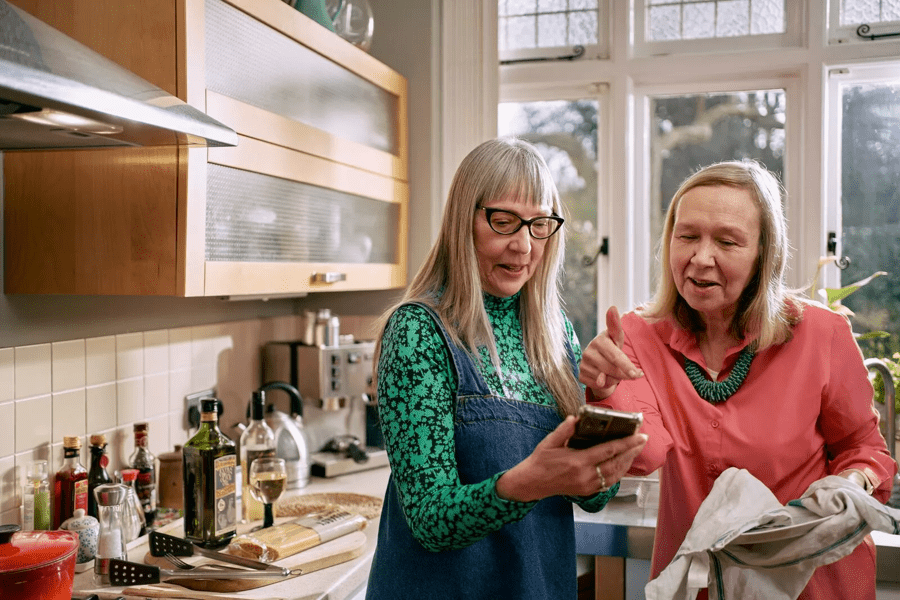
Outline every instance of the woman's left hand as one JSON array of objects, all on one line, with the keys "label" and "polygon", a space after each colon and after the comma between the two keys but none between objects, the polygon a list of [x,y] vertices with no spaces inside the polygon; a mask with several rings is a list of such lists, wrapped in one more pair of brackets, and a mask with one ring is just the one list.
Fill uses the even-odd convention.
[{"label": "woman's left hand", "polygon": [[647,435],[640,433],[621,439],[603,443],[586,449],[572,449],[567,446],[568,439],[574,434],[576,418],[571,415],[541,441],[530,456],[502,475],[497,482],[497,494],[503,499],[525,502],[538,500],[555,495],[578,496],[591,496],[612,486],[624,476],[634,460],[643,449],[648,439]]}]

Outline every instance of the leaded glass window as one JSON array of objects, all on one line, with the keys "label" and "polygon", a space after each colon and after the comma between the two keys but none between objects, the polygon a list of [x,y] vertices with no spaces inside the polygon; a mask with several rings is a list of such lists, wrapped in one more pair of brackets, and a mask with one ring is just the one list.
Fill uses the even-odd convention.
[{"label": "leaded glass window", "polygon": [[785,0],[644,0],[646,15],[646,40],[651,42],[760,35],[767,34],[781,34],[786,31]]},{"label": "leaded glass window", "polygon": [[850,25],[855,25],[864,23],[871,24],[885,22],[900,21],[900,0],[841,0],[840,5],[840,22],[841,26]]},{"label": "leaded glass window", "polygon": [[580,45],[594,45],[598,43],[598,0],[498,0],[499,52],[519,50],[560,47]]}]

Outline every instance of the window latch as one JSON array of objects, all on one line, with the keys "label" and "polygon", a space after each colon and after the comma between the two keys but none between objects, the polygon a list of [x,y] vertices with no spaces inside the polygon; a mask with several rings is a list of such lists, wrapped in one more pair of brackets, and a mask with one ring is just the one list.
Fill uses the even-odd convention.
[{"label": "window latch", "polygon": [[[836,233],[832,231],[828,232],[827,247],[827,254],[831,256],[835,255],[837,247]],[[851,258],[844,256],[837,259],[834,264],[840,269],[843,270],[847,268],[851,263]]]}]

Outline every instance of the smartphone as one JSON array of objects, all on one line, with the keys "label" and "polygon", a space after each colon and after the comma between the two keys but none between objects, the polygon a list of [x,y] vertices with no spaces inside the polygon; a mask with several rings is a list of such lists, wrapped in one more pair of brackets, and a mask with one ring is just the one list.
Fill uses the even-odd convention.
[{"label": "smartphone", "polygon": [[584,405],[579,409],[575,432],[568,442],[568,447],[581,449],[612,440],[627,437],[638,432],[643,422],[643,415],[639,413],[622,411],[591,405]]}]

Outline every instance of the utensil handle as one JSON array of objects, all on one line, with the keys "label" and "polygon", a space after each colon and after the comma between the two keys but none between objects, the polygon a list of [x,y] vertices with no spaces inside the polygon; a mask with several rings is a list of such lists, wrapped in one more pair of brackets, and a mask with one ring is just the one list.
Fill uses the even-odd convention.
[{"label": "utensil handle", "polygon": [[[168,584],[160,584],[159,587],[155,586],[137,586],[127,587],[122,590],[122,595],[131,595],[143,598],[188,598],[202,600],[246,600],[246,596],[231,594],[207,592],[188,590]],[[283,598],[273,598],[270,600],[286,600]]]},{"label": "utensil handle", "polygon": [[187,571],[172,571],[160,569],[160,580],[181,579],[279,579],[291,574],[289,570],[283,570],[286,572],[244,570],[230,569],[213,569],[209,570],[195,569]]},{"label": "utensil handle", "polygon": [[260,571],[272,571],[285,575],[290,572],[288,569],[247,558],[224,553],[206,549],[195,545],[194,548],[196,552],[204,556],[220,561],[251,568]]}]

